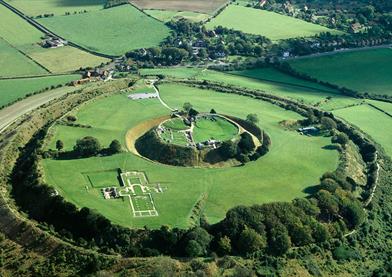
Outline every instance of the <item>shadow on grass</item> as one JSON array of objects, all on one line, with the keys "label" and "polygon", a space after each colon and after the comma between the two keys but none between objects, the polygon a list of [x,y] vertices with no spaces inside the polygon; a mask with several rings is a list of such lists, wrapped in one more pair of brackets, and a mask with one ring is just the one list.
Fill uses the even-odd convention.
[{"label": "shadow on grass", "polygon": [[322,149],[327,150],[338,150],[338,146],[337,145],[329,144],[330,145],[326,145],[322,147]]},{"label": "shadow on grass", "polygon": [[313,185],[315,186],[311,186],[307,187],[301,191],[303,192],[310,195],[317,193],[321,188],[321,186],[319,185]]}]

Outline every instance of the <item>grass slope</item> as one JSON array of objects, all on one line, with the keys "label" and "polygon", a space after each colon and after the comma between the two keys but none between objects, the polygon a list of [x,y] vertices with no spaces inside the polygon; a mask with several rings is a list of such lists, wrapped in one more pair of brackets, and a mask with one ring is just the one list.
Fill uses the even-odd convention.
[{"label": "grass slope", "polygon": [[156,46],[166,37],[169,35],[169,29],[162,23],[146,15],[130,5],[123,5],[118,7],[81,14],[66,16],[57,16],[37,20],[42,24],[49,29],[71,41],[94,51],[106,54],[115,55],[120,55],[130,50],[140,48]]},{"label": "grass slope", "polygon": [[30,16],[36,16],[46,14],[63,15],[67,12],[71,13],[98,10],[103,8],[104,0],[8,0],[9,3],[16,8],[22,11],[26,14]]},{"label": "grass slope", "polygon": [[[162,98],[171,106],[180,106],[189,100],[198,111],[208,111],[213,108],[220,112],[244,118],[249,112],[256,112],[264,129],[270,134],[273,142],[270,153],[257,161],[241,167],[214,169],[174,167],[153,163],[127,152],[115,156],[73,160],[43,160],[46,181],[57,188],[60,194],[80,207],[86,206],[95,209],[116,223],[132,227],[157,227],[163,224],[182,227],[189,226],[189,219],[193,207],[201,196],[206,196],[205,212],[209,221],[215,222],[221,219],[229,208],[242,204],[248,205],[272,201],[284,201],[305,195],[304,189],[317,183],[319,178],[325,171],[332,170],[337,166],[338,155],[336,151],[323,149],[329,142],[330,138],[301,136],[296,132],[284,130],[279,124],[280,120],[301,118],[296,114],[282,109],[271,104],[245,97],[218,93],[172,84],[160,86]],[[79,123],[92,125],[92,129],[56,126],[52,131],[49,147],[53,147],[56,139],[64,140],[66,149],[72,149],[76,139],[88,135],[96,136],[105,146],[113,139],[118,139],[124,144],[126,130],[146,120],[167,114],[167,110],[155,99],[131,101],[123,93],[98,100],[82,107],[76,114]],[[133,218],[130,212],[129,202],[125,200],[104,200],[98,189],[88,188],[88,184],[82,173],[117,168],[125,170],[137,170],[146,172],[150,183],[160,183],[166,190],[162,193],[154,193],[153,198],[159,213],[159,217]],[[248,109],[237,108],[239,102]],[[113,178],[113,184],[117,181]]]},{"label": "grass slope", "polygon": [[362,93],[367,92],[371,94],[392,95],[392,49],[376,49],[363,51],[340,53],[333,55],[291,61],[290,63],[293,68],[299,71],[307,74],[318,79],[356,90]]},{"label": "grass slope", "polygon": [[387,154],[392,157],[392,137],[389,135],[392,134],[392,117],[388,116],[387,115],[368,105],[362,105],[339,110],[334,112],[334,114],[342,118],[355,125],[372,137],[376,142],[383,146]]},{"label": "grass slope", "polygon": [[211,29],[218,26],[221,26],[241,31],[247,33],[266,36],[272,40],[278,40],[299,37],[307,37],[315,35],[322,32],[329,32],[337,34],[341,32],[291,17],[278,14],[273,12],[257,9],[234,5],[230,5],[220,14],[209,22],[206,26]]},{"label": "grass slope", "polygon": [[[327,109],[332,110],[356,104],[362,101],[342,95],[337,91],[328,92],[329,88],[310,82],[303,81],[281,73],[273,69],[264,68],[264,69],[249,70],[240,72],[235,72],[231,74],[216,71],[191,68],[159,68],[157,69],[144,69],[139,72],[143,75],[147,75],[162,74],[170,77],[179,78],[187,78],[201,80],[205,80],[224,83],[230,85],[260,90],[283,97],[290,98]],[[250,76],[251,78],[244,76]]]},{"label": "grass slope", "polygon": [[18,79],[0,80],[0,107],[8,104],[20,98],[24,97],[28,94],[53,86],[66,83],[80,78],[80,75],[74,74],[75,75],[53,76],[34,78]]}]

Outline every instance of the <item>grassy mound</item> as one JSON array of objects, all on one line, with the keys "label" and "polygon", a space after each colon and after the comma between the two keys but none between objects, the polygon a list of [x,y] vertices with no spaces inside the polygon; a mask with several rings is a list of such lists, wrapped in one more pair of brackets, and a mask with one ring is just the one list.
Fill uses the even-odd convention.
[{"label": "grassy mound", "polygon": [[[204,214],[212,224],[223,218],[228,209],[238,205],[249,205],[274,201],[285,201],[306,195],[305,190],[308,186],[318,183],[320,177],[324,172],[336,169],[338,161],[338,152],[325,147],[330,143],[330,138],[302,136],[296,132],[287,130],[278,123],[284,120],[295,120],[302,119],[299,115],[268,103],[242,96],[225,94],[174,84],[160,85],[161,96],[169,105],[181,107],[184,102],[190,102],[196,110],[208,112],[213,108],[219,113],[232,115],[244,119],[249,112],[257,114],[263,127],[270,136],[273,143],[268,154],[254,162],[248,163],[242,167],[204,168],[174,167],[152,162],[130,152],[125,152],[117,155],[73,160],[56,160],[46,159],[42,161],[46,182],[55,187],[60,194],[79,207],[87,207],[95,209],[115,223],[131,227],[158,227],[164,224],[181,227],[191,225],[190,214],[201,196],[205,196]],[[125,138],[128,131],[150,120],[167,115],[167,111],[157,99],[134,101],[128,99],[126,94],[119,94],[99,99],[80,108],[75,114],[77,118],[76,123],[93,126],[90,129],[58,125],[51,129],[47,148],[55,148],[55,142],[60,138],[64,143],[64,151],[71,150],[77,139],[89,135],[98,138],[103,146],[107,146],[113,139],[117,139],[125,146]],[[154,193],[153,197],[159,216],[133,218],[129,202],[121,199],[105,200],[102,196],[100,190],[91,186],[83,173],[109,170],[121,167],[123,172],[135,170],[145,172],[151,184],[160,183],[166,190],[162,193]],[[114,184],[119,181],[114,177],[107,183]],[[240,109],[236,106],[239,102],[248,109]]]}]

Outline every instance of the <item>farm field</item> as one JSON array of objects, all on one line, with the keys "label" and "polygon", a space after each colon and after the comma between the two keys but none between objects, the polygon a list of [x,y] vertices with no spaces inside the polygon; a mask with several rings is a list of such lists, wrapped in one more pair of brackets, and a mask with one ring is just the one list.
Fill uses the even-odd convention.
[{"label": "farm field", "polygon": [[[1,57],[0,64],[4,63],[5,66],[1,66],[0,72],[0,76],[4,77],[25,76],[48,74],[48,70],[53,73],[60,73],[69,72],[77,70],[81,67],[96,66],[109,60],[92,55],[88,53],[72,47],[63,47],[54,49],[42,48],[39,44],[44,36],[41,32],[2,5],[0,5],[0,24],[2,27],[0,30],[0,47],[5,50],[0,52]],[[2,71],[6,72],[6,74],[2,74]]]},{"label": "farm field", "polygon": [[[320,80],[329,82],[355,90],[361,93],[377,94],[382,95],[392,95],[392,80],[390,77],[392,73],[392,49],[389,48],[385,49],[376,49],[363,51],[340,53],[333,55],[304,59],[294,60],[290,61],[291,66],[298,71],[305,73]],[[352,71],[355,67],[355,72]]]},{"label": "farm field", "polygon": [[12,79],[0,80],[0,107],[8,104],[18,99],[26,96],[27,94],[35,92],[43,89],[49,87],[67,83],[73,80],[79,79],[81,75],[73,74],[74,75],[53,76],[34,78]]},{"label": "farm field", "polygon": [[116,7],[87,13],[67,16],[57,16],[37,20],[46,27],[54,32],[71,41],[93,51],[110,55],[120,55],[130,50],[147,47],[157,46],[163,39],[169,35],[169,29],[161,22],[146,15],[130,5],[124,5]]},{"label": "farm field", "polygon": [[390,103],[379,101],[367,99],[366,102],[367,102],[372,105],[373,105],[382,110],[392,115],[392,103]]},{"label": "farm field", "polygon": [[71,72],[77,70],[81,68],[94,67],[107,62],[111,60],[105,58],[96,56],[89,53],[70,46],[64,46],[66,47],[54,48],[55,49],[36,48],[31,52],[28,53],[29,56],[40,64],[47,68],[50,72],[55,73]]},{"label": "farm field", "polygon": [[[251,76],[252,78],[241,76],[242,72],[235,72],[231,74],[210,70],[192,68],[160,68],[156,69],[142,69],[139,74],[146,75],[162,74],[170,77],[182,79],[187,78],[199,80],[205,80],[224,83],[230,85],[253,89],[257,89],[272,94],[293,99],[324,108],[332,110],[360,103],[361,100],[341,95],[336,91],[327,92],[331,89],[311,82],[303,81],[281,73],[273,69],[258,69],[254,71],[243,71],[245,76]],[[267,77],[263,80],[263,76]]]},{"label": "farm field", "polygon": [[63,15],[67,12],[72,14],[76,12],[77,13],[87,11],[87,12],[102,9],[105,2],[102,0],[7,0],[7,2],[27,15],[32,16],[37,16],[46,14]]},{"label": "farm field", "polygon": [[44,35],[40,31],[28,23],[4,6],[0,4],[0,37],[7,41],[10,44],[17,48],[34,44],[41,41],[41,37]]},{"label": "farm field", "polygon": [[166,22],[183,18],[194,22],[198,22],[203,21],[209,18],[210,15],[204,13],[200,13],[188,11],[180,11],[160,10],[144,10],[144,12],[161,21]]},{"label": "farm field", "polygon": [[[286,131],[278,122],[287,119],[301,119],[299,115],[268,103],[241,96],[222,94],[207,90],[202,90],[175,84],[166,84],[159,86],[162,98],[171,106],[179,106],[188,101],[199,111],[208,111],[213,108],[220,112],[243,118],[250,112],[256,112],[263,127],[270,135],[273,142],[271,150],[265,157],[241,167],[207,169],[209,168],[186,168],[169,166],[151,162],[127,152],[111,156],[72,160],[54,160],[46,159],[42,161],[46,181],[57,188],[60,194],[80,207],[86,206],[96,210],[116,223],[131,227],[142,227],[146,225],[155,228],[163,224],[182,227],[189,226],[192,208],[201,196],[207,195],[205,212],[209,222],[216,222],[223,218],[227,210],[235,205],[243,204],[247,205],[272,201],[283,201],[306,195],[304,189],[317,183],[320,176],[325,172],[336,168],[338,160],[338,152],[322,148],[330,143],[330,138],[303,136],[293,131]],[[71,150],[77,138],[89,135],[98,138],[104,147],[117,138],[125,147],[125,134],[131,127],[150,119],[166,115],[168,111],[157,99],[140,100],[136,101],[129,100],[124,93],[99,99],[74,112],[78,119],[77,123],[92,125],[89,129],[62,126],[58,125],[52,128],[48,147],[53,149],[56,139],[64,140],[65,150]],[[147,217],[132,217],[128,200],[104,200],[98,189],[86,189],[87,183],[81,172],[91,172],[109,170],[121,167],[123,172],[137,170],[145,173],[150,183],[159,183],[165,188],[163,193],[151,193],[159,216]],[[242,103],[247,109],[238,109],[235,103]],[[117,110],[113,114],[113,106]],[[118,181],[113,178],[111,183]]]},{"label": "farm field", "polygon": [[369,135],[378,143],[382,145],[388,155],[392,158],[392,137],[389,135],[392,134],[392,117],[387,115],[368,105],[362,105],[339,110],[334,112],[334,114],[346,120],[350,123],[358,127]]},{"label": "farm field", "polygon": [[49,72],[17,50],[0,37],[0,77],[6,77],[25,76],[38,75],[49,74]]},{"label": "farm field", "polygon": [[322,32],[330,32],[336,34],[340,34],[340,31],[330,29],[326,27],[314,24],[291,17],[268,11],[257,9],[234,5],[229,5],[223,12],[206,24],[207,28],[212,29],[218,26],[222,26],[227,28],[231,28],[246,33],[265,36],[273,41],[298,37],[307,37],[315,35]]},{"label": "farm field", "polygon": [[211,14],[213,13],[222,6],[228,2],[227,0],[189,0],[185,1],[181,0],[131,0],[130,2],[140,8],[144,10],[153,9],[159,10],[180,11],[187,11],[203,13]]}]

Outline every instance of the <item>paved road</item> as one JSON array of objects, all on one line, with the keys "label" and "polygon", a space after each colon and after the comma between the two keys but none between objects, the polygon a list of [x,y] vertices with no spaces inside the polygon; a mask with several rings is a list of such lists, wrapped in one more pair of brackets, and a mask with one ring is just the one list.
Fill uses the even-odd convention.
[{"label": "paved road", "polygon": [[20,117],[34,109],[50,101],[75,90],[80,89],[80,87],[64,87],[52,90],[35,95],[19,101],[12,105],[1,110],[0,111],[0,133],[4,131],[6,128]]}]

